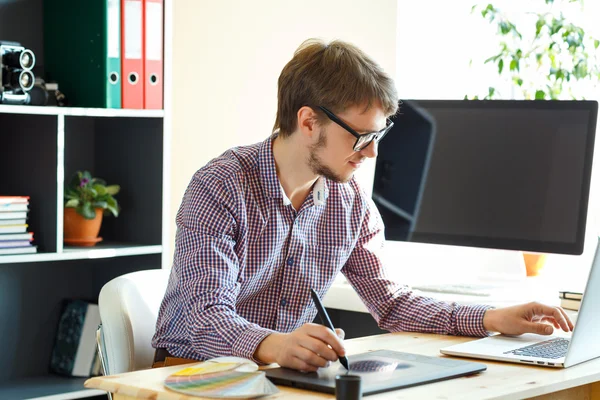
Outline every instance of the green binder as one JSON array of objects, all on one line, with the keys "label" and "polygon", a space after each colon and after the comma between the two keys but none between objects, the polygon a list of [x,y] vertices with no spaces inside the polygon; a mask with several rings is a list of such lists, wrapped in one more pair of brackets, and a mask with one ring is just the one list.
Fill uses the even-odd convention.
[{"label": "green binder", "polygon": [[44,0],[44,69],[46,81],[58,83],[59,90],[65,94],[71,106],[80,107],[121,108],[121,0]]}]

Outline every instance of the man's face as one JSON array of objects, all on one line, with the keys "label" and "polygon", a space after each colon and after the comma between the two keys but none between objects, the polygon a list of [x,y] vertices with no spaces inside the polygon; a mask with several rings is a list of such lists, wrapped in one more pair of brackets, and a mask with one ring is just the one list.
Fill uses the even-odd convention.
[{"label": "man's face", "polygon": [[[330,122],[321,127],[316,142],[310,146],[308,164],[314,174],[323,176],[333,181],[344,183],[351,179],[354,173],[365,159],[377,156],[377,144],[373,142],[363,150],[356,152],[352,149],[357,140],[353,135],[336,123]],[[337,114],[340,119],[360,134],[379,131],[386,126],[386,117],[381,107],[374,105],[366,111],[364,106],[348,108],[345,112]]]}]

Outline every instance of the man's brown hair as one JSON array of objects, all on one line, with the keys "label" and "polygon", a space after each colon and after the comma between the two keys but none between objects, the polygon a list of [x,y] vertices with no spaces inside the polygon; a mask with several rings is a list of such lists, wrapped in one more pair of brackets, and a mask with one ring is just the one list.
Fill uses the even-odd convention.
[{"label": "man's brown hair", "polygon": [[278,107],[274,130],[279,129],[279,136],[288,137],[297,127],[297,112],[303,105],[313,108],[319,116],[319,122],[323,123],[327,117],[315,107],[322,106],[336,112],[343,112],[346,108],[366,104],[366,110],[377,102],[381,103],[385,114],[389,116],[395,114],[398,108],[398,98],[393,80],[376,63],[357,47],[346,42],[335,40],[328,44],[318,39],[309,39],[300,45],[293,57],[282,70],[278,82]]}]

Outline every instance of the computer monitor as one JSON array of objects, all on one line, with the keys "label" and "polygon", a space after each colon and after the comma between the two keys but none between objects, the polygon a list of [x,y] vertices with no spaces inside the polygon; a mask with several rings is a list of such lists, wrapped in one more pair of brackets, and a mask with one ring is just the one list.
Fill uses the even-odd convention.
[{"label": "computer monitor", "polygon": [[376,165],[372,197],[382,215],[387,240],[393,240],[552,253],[579,254],[583,252],[598,105],[596,101],[492,100],[408,100],[400,102],[400,111],[394,118],[395,126],[380,145]]}]

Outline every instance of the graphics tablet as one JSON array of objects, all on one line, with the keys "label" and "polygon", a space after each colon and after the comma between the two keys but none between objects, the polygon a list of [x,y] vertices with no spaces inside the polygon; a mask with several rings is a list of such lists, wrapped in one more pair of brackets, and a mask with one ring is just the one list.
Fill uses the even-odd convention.
[{"label": "graphics tablet", "polygon": [[[432,357],[408,353],[385,350],[380,350],[371,352],[348,356],[350,367],[349,374],[362,376],[362,392],[364,396],[378,393],[477,373],[487,369],[485,364],[445,358]],[[337,361],[327,368],[320,368],[317,372],[305,373],[285,368],[265,369],[266,376],[275,384],[329,393],[335,393],[335,375],[347,374],[346,369]]]}]

